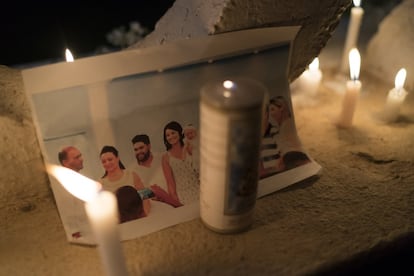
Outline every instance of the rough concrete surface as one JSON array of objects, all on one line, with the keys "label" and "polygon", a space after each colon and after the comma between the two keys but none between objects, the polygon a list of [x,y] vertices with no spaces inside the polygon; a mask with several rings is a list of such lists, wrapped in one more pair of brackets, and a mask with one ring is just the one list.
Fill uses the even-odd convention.
[{"label": "rough concrete surface", "polygon": [[[274,275],[307,274],[344,261],[362,252],[366,252],[381,244],[390,242],[414,231],[414,156],[413,152],[414,114],[408,107],[414,99],[410,96],[399,121],[390,125],[377,122],[374,115],[382,105],[386,90],[380,81],[364,78],[364,94],[357,109],[354,127],[350,129],[339,129],[332,123],[341,105],[341,96],[322,88],[318,97],[319,103],[317,107],[302,107],[295,110],[299,134],[312,157],[324,167],[321,177],[300,183],[261,199],[257,203],[255,219],[252,229],[244,233],[236,235],[220,235],[207,230],[198,219],[172,227],[135,240],[124,242],[123,247],[131,275],[204,275],[208,274],[231,275],[237,274]],[[31,208],[1,209],[0,267],[2,275],[101,275],[101,270],[97,249],[68,244],[52,197],[35,195],[29,200]],[[16,178],[21,172],[21,168],[10,167],[3,173]],[[20,186],[30,185],[30,179],[19,181]],[[21,159],[20,166],[30,167],[31,163]],[[39,181],[39,185],[46,186],[46,181]],[[2,155],[14,154],[8,151]],[[329,71],[324,74],[329,79]],[[6,185],[2,178],[1,186]],[[32,172],[33,177],[39,174]]]},{"label": "rough concrete surface", "polygon": [[320,52],[330,38],[346,8],[352,3],[348,0],[330,0],[318,1],[317,6],[313,1],[299,0],[286,0],[282,1],[264,0],[249,1],[245,0],[177,0],[162,18],[158,21],[154,31],[132,48],[139,47],[146,47],[170,42],[179,39],[188,39],[196,37],[244,29],[270,26],[301,25],[302,27],[297,36],[293,47],[288,75],[290,80],[294,80],[304,69]]},{"label": "rough concrete surface", "polygon": [[48,185],[46,175],[43,171],[43,162],[32,119],[29,103],[25,94],[21,75],[20,71],[11,69],[4,66],[0,66],[0,146],[1,166],[4,173],[0,174],[0,206],[12,205],[19,208],[30,208],[30,206],[24,206],[34,198],[40,198],[51,195]]}]

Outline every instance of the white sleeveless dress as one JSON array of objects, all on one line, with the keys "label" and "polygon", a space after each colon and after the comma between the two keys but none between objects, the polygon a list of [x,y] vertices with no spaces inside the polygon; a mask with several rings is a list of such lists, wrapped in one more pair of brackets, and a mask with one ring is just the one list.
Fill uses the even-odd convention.
[{"label": "white sleeveless dress", "polygon": [[174,157],[168,152],[169,165],[172,169],[173,175],[176,185],[176,189],[178,197],[182,204],[187,204],[195,201],[199,199],[199,180],[198,173],[194,170],[194,166],[191,156],[188,156],[184,159],[179,159]]}]

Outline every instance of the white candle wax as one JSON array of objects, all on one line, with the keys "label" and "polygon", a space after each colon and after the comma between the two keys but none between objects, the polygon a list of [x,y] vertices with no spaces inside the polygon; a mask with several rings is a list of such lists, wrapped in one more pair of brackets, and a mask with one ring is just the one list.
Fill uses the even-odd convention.
[{"label": "white candle wax", "polygon": [[403,88],[406,76],[406,70],[402,67],[397,74],[395,80],[395,87],[389,91],[386,101],[383,113],[383,117],[385,121],[392,122],[398,118],[401,106],[404,101],[407,94],[407,91]]},{"label": "white candle wax", "polygon": [[361,59],[360,55],[357,49],[353,48],[349,54],[350,72],[351,80],[347,81],[346,88],[346,92],[344,96],[342,104],[342,108],[337,124],[340,127],[346,128],[352,126],[353,117],[358,100],[361,88],[361,83],[358,79],[359,75]]},{"label": "white candle wax", "polygon": [[107,276],[127,275],[127,271],[125,266],[123,254],[119,238],[118,225],[118,218],[117,201],[115,196],[113,193],[106,191],[101,191],[97,196],[88,202],[85,203],[85,209],[92,227],[98,246],[98,248],[105,270]]},{"label": "white candle wax", "polygon": [[340,127],[348,128],[348,127],[352,126],[353,117],[356,107],[360,93],[361,86],[361,82],[357,80],[353,81],[347,81],[346,86],[346,92],[343,99],[342,106],[342,110],[338,120],[337,125]]},{"label": "white candle wax", "polygon": [[309,66],[302,74],[300,78],[300,89],[309,96],[315,96],[319,88],[322,77],[322,73],[320,69],[319,68],[319,59],[315,58]]},{"label": "white candle wax", "polygon": [[341,65],[341,70],[344,74],[348,69],[348,54],[351,48],[357,47],[357,43],[361,22],[363,17],[364,11],[360,6],[360,1],[358,1],[354,0],[354,5],[355,5],[351,10],[350,22],[349,24],[346,38],[344,48]]},{"label": "white candle wax", "polygon": [[78,173],[70,169],[61,166],[51,165],[47,165],[47,171],[52,175],[72,194],[85,202],[85,209],[97,242],[100,254],[105,270],[105,274],[109,276],[120,276],[127,275],[126,267],[119,238],[118,227],[118,217],[117,202],[115,196],[109,192],[100,190],[102,189],[101,184]]}]

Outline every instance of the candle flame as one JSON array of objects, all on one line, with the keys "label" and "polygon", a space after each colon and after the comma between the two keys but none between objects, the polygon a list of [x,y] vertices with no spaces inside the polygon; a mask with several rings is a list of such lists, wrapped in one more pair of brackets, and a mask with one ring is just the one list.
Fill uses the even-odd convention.
[{"label": "candle flame", "polygon": [[230,90],[234,87],[234,82],[230,80],[225,80],[223,83],[223,87],[227,89],[223,91],[223,96],[226,98],[230,98],[232,94]]},{"label": "candle flame", "polygon": [[398,90],[402,89],[404,85],[407,73],[405,68],[401,68],[396,75],[395,80],[395,88]]},{"label": "candle flame", "polygon": [[223,82],[223,87],[227,89],[229,89],[233,88],[234,84],[232,81],[228,80],[227,80]]},{"label": "candle flame", "polygon": [[74,171],[68,168],[60,166],[50,164],[46,165],[47,172],[55,177],[62,185],[66,190],[76,197],[82,200],[87,202],[91,200],[96,197],[99,192],[102,188],[101,184]]},{"label": "candle flame", "polygon": [[65,53],[66,61],[69,62],[73,62],[74,60],[74,58],[70,50],[66,48]]},{"label": "candle flame", "polygon": [[349,56],[350,76],[352,80],[356,80],[359,78],[361,61],[361,57],[359,51],[355,48],[354,48],[350,50],[349,55]]},{"label": "candle flame", "polygon": [[361,1],[362,0],[353,0],[353,3],[355,7],[360,7]]},{"label": "candle flame", "polygon": [[309,70],[312,71],[317,71],[319,68],[319,60],[317,56],[309,65]]}]

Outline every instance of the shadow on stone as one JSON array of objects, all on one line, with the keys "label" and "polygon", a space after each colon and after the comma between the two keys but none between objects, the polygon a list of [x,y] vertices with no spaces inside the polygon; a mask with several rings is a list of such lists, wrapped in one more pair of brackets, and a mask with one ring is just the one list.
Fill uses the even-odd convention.
[{"label": "shadow on stone", "polygon": [[294,190],[303,189],[307,188],[312,185],[319,180],[320,176],[318,175],[314,175],[310,177],[296,183],[278,191],[276,192],[288,192]]},{"label": "shadow on stone", "polygon": [[392,242],[381,242],[375,246],[369,251],[355,255],[350,259],[344,261],[338,264],[325,267],[310,275],[414,275],[414,266],[411,264],[414,256],[414,233],[409,233]]}]

